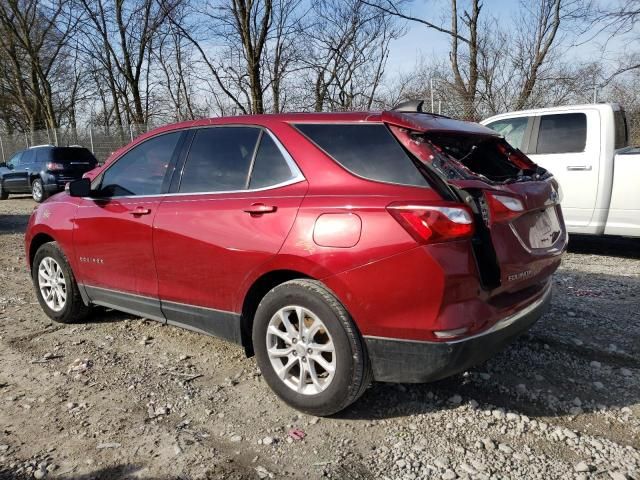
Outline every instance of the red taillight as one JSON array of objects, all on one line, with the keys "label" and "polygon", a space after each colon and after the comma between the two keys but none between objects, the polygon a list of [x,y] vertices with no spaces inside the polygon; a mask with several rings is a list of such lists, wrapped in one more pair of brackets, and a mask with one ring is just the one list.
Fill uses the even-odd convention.
[{"label": "red taillight", "polygon": [[464,239],[472,236],[474,232],[473,216],[466,206],[458,204],[423,205],[400,203],[395,203],[386,207],[393,217],[420,243],[433,243]]},{"label": "red taillight", "polygon": [[524,205],[518,198],[511,196],[498,194],[489,192],[485,192],[486,197],[489,210],[489,221],[491,224],[499,222],[511,221],[521,215],[524,211]]},{"label": "red taillight", "polygon": [[48,162],[46,165],[47,170],[51,171],[62,170],[64,169],[64,165],[60,163],[52,162]]}]

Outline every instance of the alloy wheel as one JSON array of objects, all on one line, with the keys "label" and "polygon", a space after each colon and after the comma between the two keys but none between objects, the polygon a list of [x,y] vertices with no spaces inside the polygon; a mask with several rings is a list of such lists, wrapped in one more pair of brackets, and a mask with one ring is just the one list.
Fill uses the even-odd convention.
[{"label": "alloy wheel", "polygon": [[39,201],[41,200],[43,192],[43,188],[40,182],[38,181],[34,181],[32,185],[32,195],[34,199],[34,200]]},{"label": "alloy wheel", "polygon": [[308,309],[300,306],[286,306],[277,311],[270,320],[266,333],[267,351],[270,362],[278,378],[293,391],[305,395],[314,395],[325,391],[332,382],[336,369],[336,353],[334,344],[326,326],[318,316]]},{"label": "alloy wheel", "polygon": [[55,312],[61,311],[65,306],[67,298],[67,286],[63,271],[61,267],[57,261],[51,257],[46,256],[42,259],[38,268],[38,285],[43,299],[48,307]]}]

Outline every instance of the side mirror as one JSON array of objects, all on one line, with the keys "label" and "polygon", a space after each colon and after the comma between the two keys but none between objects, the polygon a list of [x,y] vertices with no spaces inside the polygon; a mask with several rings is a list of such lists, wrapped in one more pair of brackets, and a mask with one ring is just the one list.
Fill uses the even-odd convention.
[{"label": "side mirror", "polygon": [[91,192],[91,180],[87,178],[83,178],[69,183],[69,195],[72,197],[86,197],[90,196]]},{"label": "side mirror", "polygon": [[0,162],[0,168],[3,167],[7,168],[7,166],[6,162]]}]

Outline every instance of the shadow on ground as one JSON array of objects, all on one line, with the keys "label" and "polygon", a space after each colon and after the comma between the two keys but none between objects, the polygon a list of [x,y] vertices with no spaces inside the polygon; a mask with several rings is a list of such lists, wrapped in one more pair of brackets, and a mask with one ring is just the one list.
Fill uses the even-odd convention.
[{"label": "shadow on ground", "polygon": [[16,234],[23,233],[25,230],[29,219],[29,215],[19,214],[0,214],[0,235],[5,234]]},{"label": "shadow on ground", "polygon": [[627,258],[635,258],[640,259],[640,238],[617,237],[611,236],[570,235],[569,247],[569,251],[573,253],[603,255]]}]

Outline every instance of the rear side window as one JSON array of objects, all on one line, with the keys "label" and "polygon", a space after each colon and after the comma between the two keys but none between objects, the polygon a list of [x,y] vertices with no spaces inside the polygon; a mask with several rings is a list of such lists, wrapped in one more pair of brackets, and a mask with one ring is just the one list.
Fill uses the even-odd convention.
[{"label": "rear side window", "polygon": [[35,160],[36,155],[34,150],[26,150],[23,154],[21,160],[21,164],[23,165],[32,164]]},{"label": "rear side window", "polygon": [[510,145],[521,150],[523,149],[523,144],[524,136],[527,126],[530,117],[519,117],[515,118],[504,119],[495,121],[486,126],[503,136]]},{"label": "rear side window", "polygon": [[297,124],[296,128],[316,144],[347,170],[356,175],[370,180],[415,186],[426,187],[428,183],[418,170],[411,159],[384,124]]},{"label": "rear side window", "polygon": [[263,188],[283,183],[293,178],[294,174],[291,170],[279,148],[269,134],[263,133],[261,137],[260,144],[258,148],[251,173],[249,188],[252,189]]},{"label": "rear side window", "polygon": [[583,152],[586,144],[587,122],[585,113],[571,113],[568,114],[543,115],[540,119],[539,133],[537,143],[536,154],[542,154],[569,153]]},{"label": "rear side window", "polygon": [[179,192],[186,193],[233,191],[246,189],[249,172],[260,129],[253,127],[212,127],[198,130],[192,142],[182,175]]}]

